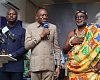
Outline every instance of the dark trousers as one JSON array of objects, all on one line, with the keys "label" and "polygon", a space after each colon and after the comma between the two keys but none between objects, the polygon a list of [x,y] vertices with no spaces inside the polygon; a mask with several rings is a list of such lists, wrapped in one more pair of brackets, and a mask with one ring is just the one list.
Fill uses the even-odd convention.
[{"label": "dark trousers", "polygon": [[65,69],[62,69],[61,67],[60,72],[59,79],[57,80],[64,80],[65,74]]},{"label": "dark trousers", "polygon": [[23,73],[21,72],[0,72],[0,80],[23,80]]}]

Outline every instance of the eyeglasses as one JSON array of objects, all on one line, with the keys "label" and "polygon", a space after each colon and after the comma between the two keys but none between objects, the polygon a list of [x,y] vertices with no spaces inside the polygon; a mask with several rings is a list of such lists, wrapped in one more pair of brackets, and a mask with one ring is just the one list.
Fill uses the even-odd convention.
[{"label": "eyeglasses", "polygon": [[75,16],[75,19],[84,19],[86,17],[84,16]]}]

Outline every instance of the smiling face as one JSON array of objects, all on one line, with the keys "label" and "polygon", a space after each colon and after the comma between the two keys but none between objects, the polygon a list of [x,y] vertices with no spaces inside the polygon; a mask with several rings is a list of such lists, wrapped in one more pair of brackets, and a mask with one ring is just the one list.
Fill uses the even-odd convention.
[{"label": "smiling face", "polygon": [[10,9],[7,13],[6,16],[6,20],[7,18],[8,22],[16,22],[17,18],[17,13],[14,9]]},{"label": "smiling face", "polygon": [[77,26],[82,26],[87,24],[87,19],[88,19],[86,15],[84,13],[78,12],[80,13],[77,13],[75,17],[75,21]]},{"label": "smiling face", "polygon": [[45,22],[47,22],[48,16],[48,14],[46,10],[44,9],[39,9],[36,15],[36,18],[39,23],[42,24]]}]

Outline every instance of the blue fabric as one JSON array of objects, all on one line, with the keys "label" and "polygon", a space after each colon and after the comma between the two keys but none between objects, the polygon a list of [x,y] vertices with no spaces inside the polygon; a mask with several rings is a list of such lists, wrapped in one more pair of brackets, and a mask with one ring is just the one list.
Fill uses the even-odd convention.
[{"label": "blue fabric", "polygon": [[[64,64],[65,62],[65,57],[61,49],[60,55],[61,59],[61,63]],[[54,61],[55,65],[57,65],[56,58],[56,56],[54,52],[53,51],[54,55]]]},{"label": "blue fabric", "polygon": [[95,25],[99,28],[100,28],[100,25],[98,24]]},{"label": "blue fabric", "polygon": [[88,26],[89,27],[93,24],[90,23],[86,25]]},{"label": "blue fabric", "polygon": [[65,58],[62,52],[62,50],[60,54],[61,56],[61,63],[64,64],[65,62]]},{"label": "blue fabric", "polygon": [[0,80],[23,80],[23,76],[22,78],[23,74],[22,72],[16,73],[18,72],[0,72]]},{"label": "blue fabric", "polygon": [[1,45],[1,49],[7,50],[6,51],[10,54],[12,54],[12,58],[13,57],[17,59],[17,61],[11,61],[6,64],[5,63],[1,69],[0,67],[0,71],[13,72],[23,72],[24,70],[24,63],[23,54],[27,53],[27,49],[26,51],[24,47],[25,33],[25,29],[23,28],[19,25],[18,25],[11,27],[7,25],[7,26],[12,33],[13,33],[15,38],[16,38],[16,41],[14,42],[13,43],[9,37],[7,39],[4,34],[3,36],[4,40],[5,40],[5,45],[3,42]]}]

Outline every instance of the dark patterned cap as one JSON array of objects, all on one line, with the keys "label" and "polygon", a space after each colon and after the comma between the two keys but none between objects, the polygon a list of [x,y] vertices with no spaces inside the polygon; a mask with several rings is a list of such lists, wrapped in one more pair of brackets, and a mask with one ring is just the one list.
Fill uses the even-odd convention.
[{"label": "dark patterned cap", "polygon": [[78,13],[83,13],[86,17],[88,20],[87,12],[83,10],[80,10],[76,11],[75,17]]}]

